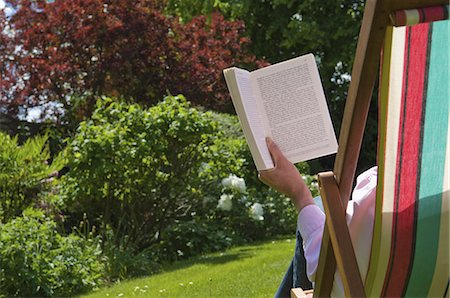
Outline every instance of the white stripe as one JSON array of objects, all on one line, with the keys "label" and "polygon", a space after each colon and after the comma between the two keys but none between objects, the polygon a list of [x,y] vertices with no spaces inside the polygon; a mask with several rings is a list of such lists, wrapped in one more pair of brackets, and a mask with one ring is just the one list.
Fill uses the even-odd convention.
[{"label": "white stripe", "polygon": [[413,9],[409,10],[405,10],[406,18],[406,25],[409,26],[414,25],[419,23],[420,19],[419,10],[417,9]]},{"label": "white stripe", "polygon": [[401,100],[403,80],[404,53],[406,36],[406,27],[393,27],[391,61],[389,74],[387,124],[387,130],[384,174],[383,189],[382,234],[377,270],[378,273],[373,285],[372,293],[366,293],[370,296],[380,296],[384,282],[384,274],[387,270],[390,254],[392,231],[392,224],[395,187],[397,164],[397,156],[399,127],[401,107]]}]

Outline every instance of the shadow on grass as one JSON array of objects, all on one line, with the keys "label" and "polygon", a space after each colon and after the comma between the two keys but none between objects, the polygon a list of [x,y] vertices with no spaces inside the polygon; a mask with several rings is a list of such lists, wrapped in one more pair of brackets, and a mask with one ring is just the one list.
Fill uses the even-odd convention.
[{"label": "shadow on grass", "polygon": [[[249,252],[228,252],[224,253],[221,253],[217,255],[208,255],[195,257],[191,259],[184,260],[178,261],[174,263],[162,265],[160,273],[167,273],[179,270],[185,269],[192,266],[202,264],[211,265],[222,265],[231,262],[240,261],[254,256],[254,254]],[[251,249],[248,250],[251,251]]]},{"label": "shadow on grass", "polygon": [[216,256],[206,256],[198,258],[195,263],[197,264],[201,263],[202,264],[208,264],[215,265],[227,263],[229,262],[242,260],[247,258],[252,257],[252,254],[243,252],[235,252],[231,253],[226,253]]},{"label": "shadow on grass", "polygon": [[[247,246],[241,247],[236,250],[228,251],[230,250],[220,253],[208,254],[174,262],[175,263],[167,263],[162,265],[159,272],[155,272],[155,274],[163,273],[167,273],[183,269],[190,267],[194,265],[202,264],[211,265],[222,265],[230,262],[241,261],[250,258],[254,257],[262,251],[266,250],[270,250],[270,248],[265,246],[261,247],[260,245],[270,243],[267,241],[258,241]],[[286,239],[285,237],[280,239]],[[256,248],[255,245],[259,245]]]}]

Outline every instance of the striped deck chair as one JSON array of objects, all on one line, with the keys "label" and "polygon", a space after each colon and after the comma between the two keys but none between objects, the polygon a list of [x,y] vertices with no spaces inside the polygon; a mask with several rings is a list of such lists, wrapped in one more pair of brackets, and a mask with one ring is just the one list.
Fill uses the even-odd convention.
[{"label": "striped deck chair", "polygon": [[[337,266],[343,284],[346,297],[449,297],[449,232],[450,176],[450,85],[448,1],[422,1],[380,0],[367,2],[365,9],[339,141],[340,147],[336,157],[334,171],[320,174],[321,193],[325,208],[326,220],[314,292],[314,297],[326,297],[330,295]],[[379,102],[378,180],[375,217],[371,255],[368,272],[362,280],[346,224],[345,211],[350,195],[370,101],[380,62]],[[292,289],[292,297],[302,297],[303,293],[297,289]]]},{"label": "striped deck chair", "polygon": [[[375,223],[369,272],[365,284],[365,289],[368,296],[409,297],[442,297],[448,292],[449,270],[449,212],[450,190],[450,140],[449,117],[450,104],[449,63],[449,20],[423,23],[410,26],[389,27],[383,51],[380,96],[380,129],[378,155],[379,175],[377,194],[377,216]],[[423,10],[400,11],[392,15],[395,24],[404,25],[426,20],[421,20],[419,15],[444,16],[443,12],[448,12],[448,6],[428,8]],[[386,276],[382,276],[379,272],[386,272]]]}]

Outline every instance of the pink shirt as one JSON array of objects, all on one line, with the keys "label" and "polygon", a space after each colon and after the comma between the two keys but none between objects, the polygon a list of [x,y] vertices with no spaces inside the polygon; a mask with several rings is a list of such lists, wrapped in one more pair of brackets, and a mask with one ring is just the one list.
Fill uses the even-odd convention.
[{"label": "pink shirt", "polygon": [[[347,209],[347,221],[351,238],[363,282],[367,273],[372,239],[377,179],[377,167],[373,167],[360,175],[357,179],[357,183],[352,195],[352,200],[349,201]],[[321,243],[325,220],[325,216],[321,209],[315,205],[308,205],[300,211],[297,224],[300,232],[304,240],[303,244],[307,266],[307,274],[309,279],[314,282],[319,256]],[[344,296],[342,282],[338,273],[336,271],[335,280],[331,296],[336,297]]]}]

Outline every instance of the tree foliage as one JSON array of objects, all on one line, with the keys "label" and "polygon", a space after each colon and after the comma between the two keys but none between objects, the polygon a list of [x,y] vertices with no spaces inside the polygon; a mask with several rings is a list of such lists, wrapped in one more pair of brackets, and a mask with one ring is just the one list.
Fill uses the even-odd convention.
[{"label": "tree foliage", "polygon": [[318,1],[308,0],[304,1],[282,0],[261,0],[257,1],[249,0],[238,1],[234,0],[194,1],[167,0],[166,12],[177,15],[185,22],[200,14],[207,14],[219,10],[230,19],[239,19],[245,21],[246,27],[245,33],[251,40],[251,50],[257,57],[273,63],[310,52],[314,53],[317,57],[325,89],[333,110],[339,114],[344,102],[354,55],[364,1],[358,0],[330,0]]},{"label": "tree foliage", "polygon": [[[221,72],[224,67],[237,64],[257,65],[255,57],[246,52],[250,40],[242,37],[245,23],[238,21],[227,21],[219,13],[213,14],[208,23],[203,16],[193,18],[190,22],[182,25],[176,19],[164,15],[158,10],[159,1],[147,0],[102,1],[98,0],[64,0],[48,1],[8,0],[7,4],[17,9],[11,17],[0,15],[1,48],[0,61],[3,61],[0,94],[1,104],[7,106],[10,111],[17,113],[19,107],[24,108],[43,106],[58,111],[77,105],[79,114],[86,115],[93,107],[94,97],[100,95],[119,96],[124,99],[154,105],[154,99],[161,98],[168,92],[175,94],[182,93],[191,98],[194,103],[220,110],[229,109],[228,97]],[[57,104],[48,105],[49,101]]]},{"label": "tree foliage", "polygon": [[[321,1],[305,0],[216,0],[203,1],[193,0],[188,1],[174,0],[167,0],[166,13],[179,16],[183,22],[187,22],[198,14],[209,14],[215,11],[219,11],[231,20],[238,19],[245,21],[246,28],[245,33],[251,40],[250,50],[256,57],[273,63],[310,52],[316,55],[322,80],[336,132],[339,133],[349,82],[364,5],[364,0],[325,0]],[[377,132],[377,122],[376,103],[374,99],[368,121],[361,159],[363,168],[374,164]],[[328,160],[326,167],[332,166]]]}]

